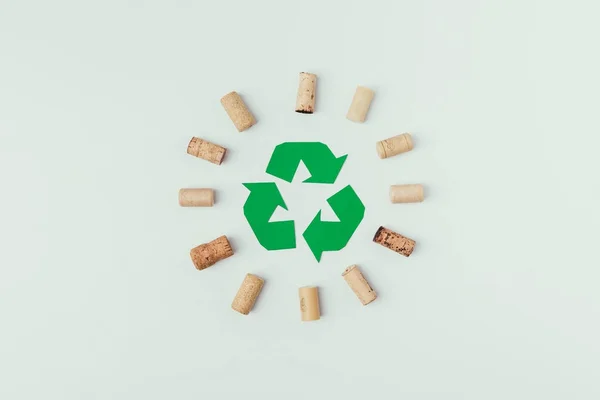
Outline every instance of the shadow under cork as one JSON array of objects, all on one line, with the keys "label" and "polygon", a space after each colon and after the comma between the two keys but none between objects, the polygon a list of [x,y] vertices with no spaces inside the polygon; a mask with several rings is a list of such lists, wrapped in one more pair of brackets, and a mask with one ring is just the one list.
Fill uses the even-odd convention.
[{"label": "shadow under cork", "polygon": [[422,138],[419,137],[419,134],[411,131],[407,131],[404,133],[409,133],[410,135],[413,147],[411,151],[410,151],[407,153],[413,152],[420,146],[423,144]]},{"label": "shadow under cork", "polygon": [[231,149],[230,147],[227,147],[227,149],[224,155],[222,160],[221,165],[227,163],[234,161],[236,156],[236,151]]},{"label": "shadow under cork", "polygon": [[424,203],[428,201],[428,199],[432,197],[435,198],[431,193],[431,187],[430,185],[421,183],[421,185],[423,188],[423,201],[418,203]]},{"label": "shadow under cork", "polygon": [[[237,247],[236,244],[236,240],[234,237],[233,239],[229,236],[225,235],[227,236],[227,239],[233,252],[233,256],[235,256]],[[216,190],[215,192],[215,204],[216,202]]]},{"label": "shadow under cork", "polygon": [[326,315],[326,309],[323,308],[323,303],[322,299],[323,297],[323,293],[325,290],[323,286],[318,286],[318,302],[320,319],[322,319],[324,315],[325,317]]},{"label": "shadow under cork", "polygon": [[[218,193],[216,189],[212,189],[212,206],[210,207],[215,207],[216,203],[217,205],[217,199],[218,201],[217,195]],[[229,236],[228,238],[229,243],[230,241],[230,245],[233,251],[233,247],[230,240],[229,241]]]}]

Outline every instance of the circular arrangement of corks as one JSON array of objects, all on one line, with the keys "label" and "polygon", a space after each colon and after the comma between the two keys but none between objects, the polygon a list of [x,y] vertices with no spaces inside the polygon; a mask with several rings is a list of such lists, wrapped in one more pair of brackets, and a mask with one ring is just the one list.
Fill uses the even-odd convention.
[{"label": "circular arrangement of corks", "polygon": [[[200,271],[206,269],[223,260],[232,256],[234,252],[227,236],[223,235],[213,240],[199,245],[190,250],[190,257],[195,268]],[[235,90],[221,97],[221,105],[239,133],[245,131],[257,123],[255,118],[242,98]],[[254,274],[247,273],[232,302],[231,308],[243,315],[248,315],[253,308],[265,283],[264,279]],[[311,114],[315,113],[317,75],[309,72],[300,72],[296,99],[295,112],[303,114]],[[416,244],[414,240],[400,234],[390,229],[380,226],[373,237],[374,242],[408,258],[412,254]],[[377,295],[357,265],[352,265],[343,270],[342,277],[363,305],[367,305],[377,299]],[[192,137],[187,147],[187,153],[217,165],[221,165],[227,152],[227,148],[198,137]],[[362,86],[357,86],[346,116],[348,120],[357,123],[365,123],[375,93],[372,89]],[[387,159],[413,150],[414,146],[412,135],[408,132],[376,142],[376,153],[380,159]],[[318,286],[305,286],[298,289],[301,321],[318,321],[321,317]],[[184,188],[179,190],[179,206],[184,207],[213,207],[215,201],[214,188]],[[418,203],[424,201],[424,190],[421,184],[396,184],[390,186],[389,194],[390,202],[394,204],[409,203]]]}]

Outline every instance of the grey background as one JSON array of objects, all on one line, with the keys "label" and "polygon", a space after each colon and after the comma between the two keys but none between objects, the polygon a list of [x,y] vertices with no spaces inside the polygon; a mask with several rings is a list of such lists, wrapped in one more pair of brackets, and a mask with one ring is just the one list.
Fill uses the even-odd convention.
[{"label": "grey background", "polygon": [[[230,398],[299,399],[311,398],[504,399],[594,399],[599,397],[598,198],[598,75],[596,3],[579,1],[270,1],[203,2],[82,1],[1,1],[0,6],[0,166],[2,181],[0,204],[0,399],[166,399]],[[240,211],[248,192],[240,183],[271,179],[263,172],[274,145],[288,140],[322,140],[337,154],[350,154],[335,186],[280,185],[291,210],[276,217],[296,219],[301,232],[330,194],[350,182],[367,205],[366,216],[347,248],[316,263],[303,240],[296,251],[266,252],[256,242]],[[198,273],[189,260],[189,248],[227,233],[236,249],[236,256]],[[246,318],[230,310],[230,302],[247,271],[264,277],[268,281],[254,311]],[[231,89],[240,92],[259,121],[250,131],[237,133],[218,102]],[[317,113],[311,116],[293,113],[298,71],[318,73]],[[415,239],[419,245],[409,260],[370,242],[378,225],[387,226]],[[381,298],[363,308],[340,276],[346,265],[359,264]],[[192,134],[228,146],[230,155],[220,168],[184,154]],[[320,285],[323,318],[317,323],[300,323],[296,289],[303,285]],[[357,83],[377,90],[367,124],[353,124],[344,117]],[[218,197],[213,209],[182,209],[176,204],[179,187],[214,186]],[[374,142],[405,131],[414,132],[415,150],[383,162],[376,157]],[[386,194],[390,183],[424,183],[427,197],[423,204],[390,205]]]}]

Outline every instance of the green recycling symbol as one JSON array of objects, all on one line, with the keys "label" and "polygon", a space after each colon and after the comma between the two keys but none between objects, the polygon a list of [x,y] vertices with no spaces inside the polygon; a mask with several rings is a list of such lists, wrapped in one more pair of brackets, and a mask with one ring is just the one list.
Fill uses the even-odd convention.
[{"label": "green recycling symbol", "polygon": [[[243,207],[245,216],[259,243],[268,251],[296,248],[295,222],[293,220],[268,222],[278,206],[287,210],[287,206],[275,182],[243,183],[250,193]],[[326,200],[340,221],[321,221],[321,209],[303,233],[304,238],[316,259],[320,262],[323,251],[339,251],[345,247],[364,217],[365,207],[353,188],[349,184]],[[285,142],[275,147],[266,170],[268,174],[291,183],[301,161],[302,161],[312,176],[302,183],[334,184],[348,155],[336,157],[325,143],[317,142]]]}]

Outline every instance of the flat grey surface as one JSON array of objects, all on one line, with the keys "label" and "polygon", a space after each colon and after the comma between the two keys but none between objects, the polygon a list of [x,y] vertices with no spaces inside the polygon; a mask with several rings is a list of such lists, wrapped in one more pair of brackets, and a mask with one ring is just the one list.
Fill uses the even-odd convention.
[{"label": "flat grey surface", "polygon": [[[597,5],[593,2],[477,1],[256,1],[209,2],[175,1],[152,2],[4,1],[0,2],[0,236],[0,398],[5,399],[365,399],[595,399],[599,398],[599,257],[598,108]],[[300,233],[320,208],[330,215],[324,199],[350,182],[367,206],[366,216],[347,248],[316,263],[302,239],[296,251],[267,252],[259,246],[241,213],[248,192],[240,183],[272,179],[263,172],[276,143],[319,139],[349,157],[338,182],[332,186],[280,185],[290,210],[276,216],[296,219]],[[189,249],[225,233],[231,238],[236,255],[206,270],[196,272],[188,256]],[[229,306],[246,272],[262,275],[267,283],[254,310],[247,318],[232,311]],[[240,92],[259,122],[247,132],[237,133],[218,101],[231,89]],[[298,71],[318,74],[317,112],[312,116],[293,113]],[[230,151],[225,163],[218,167],[185,154],[187,142],[193,134],[226,146]],[[340,276],[350,264],[358,264],[381,297],[363,308]],[[370,242],[379,224],[417,240],[416,251],[407,259]],[[357,84],[373,87],[377,94],[365,125],[351,123],[344,118]],[[300,323],[297,287],[319,285],[324,318],[314,323]],[[375,154],[375,141],[408,131],[415,135],[413,152],[381,162]],[[215,187],[218,199],[213,209],[183,209],[176,204],[179,187]],[[389,184],[424,183],[427,197],[423,204],[391,205],[387,197]]]}]

